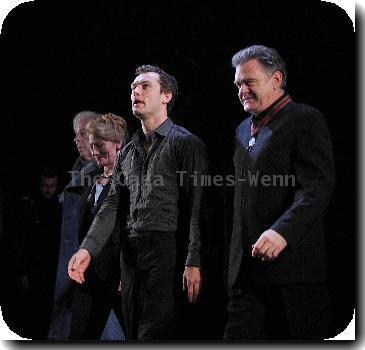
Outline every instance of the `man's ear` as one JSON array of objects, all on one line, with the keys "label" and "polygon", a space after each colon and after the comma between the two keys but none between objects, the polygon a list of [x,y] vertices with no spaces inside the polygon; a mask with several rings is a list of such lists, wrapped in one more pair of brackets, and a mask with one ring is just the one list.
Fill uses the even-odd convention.
[{"label": "man's ear", "polygon": [[172,93],[169,91],[165,92],[162,93],[163,97],[162,103],[164,104],[168,104],[171,100],[172,98]]},{"label": "man's ear", "polygon": [[274,82],[274,90],[276,90],[280,88],[282,84],[283,77],[281,72],[279,71],[275,71],[272,76],[272,78]]}]

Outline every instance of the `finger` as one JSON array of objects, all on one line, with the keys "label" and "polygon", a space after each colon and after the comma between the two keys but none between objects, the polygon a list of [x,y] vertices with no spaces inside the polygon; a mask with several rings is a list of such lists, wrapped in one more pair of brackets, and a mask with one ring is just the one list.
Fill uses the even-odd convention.
[{"label": "finger", "polygon": [[74,258],[74,259],[72,267],[75,271],[76,270],[78,269],[80,265],[80,261],[77,256]]},{"label": "finger", "polygon": [[259,251],[258,247],[255,245],[254,245],[252,249],[251,255],[253,256],[251,257],[256,257],[258,255]]},{"label": "finger", "polygon": [[74,272],[70,271],[68,272],[69,274],[69,276],[71,279],[76,281],[76,277]]},{"label": "finger", "polygon": [[71,258],[68,265],[68,272],[70,275],[70,272],[74,270],[73,267],[74,262],[75,258],[74,256],[72,257]]},{"label": "finger", "polygon": [[70,274],[70,278],[76,282],[80,284],[81,284],[81,281],[79,276],[77,272],[73,272]]},{"label": "finger", "polygon": [[264,239],[260,237],[257,241],[253,246],[252,252],[252,256],[255,257],[258,255],[261,249],[263,244],[265,243],[265,239]]},{"label": "finger", "polygon": [[278,256],[278,252],[276,248],[274,248],[270,250],[271,251],[267,253],[267,257],[266,260],[269,261],[274,261]]},{"label": "finger", "polygon": [[275,247],[271,247],[267,250],[266,255],[267,260],[272,261],[274,258]]},{"label": "finger", "polygon": [[200,283],[198,282],[197,281],[194,285],[193,303],[196,303],[197,299],[199,295],[200,289]]},{"label": "finger", "polygon": [[279,255],[279,251],[275,249],[272,254],[271,259],[271,260],[275,260],[278,256]]},{"label": "finger", "polygon": [[269,246],[267,242],[264,242],[260,244],[260,246],[255,247],[256,249],[254,253],[255,253],[254,257],[263,258],[265,256],[265,252],[266,252]]},{"label": "finger", "polygon": [[80,283],[83,284],[81,283],[85,282],[84,274],[85,273],[81,272],[79,274]]},{"label": "finger", "polygon": [[188,283],[188,299],[191,304],[193,302],[194,292],[194,284],[192,283]]},{"label": "finger", "polygon": [[264,244],[260,251],[261,257],[266,259],[270,258],[269,257],[270,252],[269,254],[271,248],[269,243]]}]

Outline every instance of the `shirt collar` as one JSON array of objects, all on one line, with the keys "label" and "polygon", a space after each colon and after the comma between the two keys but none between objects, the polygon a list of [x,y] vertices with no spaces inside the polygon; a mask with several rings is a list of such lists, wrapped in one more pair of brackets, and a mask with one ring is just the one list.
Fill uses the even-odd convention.
[{"label": "shirt collar", "polygon": [[167,118],[158,128],[153,131],[162,136],[166,136],[170,130],[173,124],[172,120],[169,118]]},{"label": "shirt collar", "polygon": [[[164,137],[167,136],[168,132],[169,132],[173,125],[173,123],[171,119],[169,118],[167,118],[160,126],[153,131],[151,136],[154,137],[155,134],[158,134]],[[135,133],[132,138],[134,141],[138,141],[145,140],[146,137],[145,136],[142,130],[143,129],[138,129]]]}]

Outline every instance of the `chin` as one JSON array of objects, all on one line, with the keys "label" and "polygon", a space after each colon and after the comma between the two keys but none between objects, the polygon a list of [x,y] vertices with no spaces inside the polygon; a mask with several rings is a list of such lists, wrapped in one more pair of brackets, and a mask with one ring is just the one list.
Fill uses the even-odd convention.
[{"label": "chin", "polygon": [[134,116],[141,120],[144,119],[144,115],[140,112],[136,110],[133,110],[132,112]]},{"label": "chin", "polygon": [[244,106],[244,110],[249,113],[253,114],[257,114],[260,112],[256,110],[258,109],[253,106],[249,106],[251,105],[247,106]]},{"label": "chin", "polygon": [[245,112],[249,113],[253,113],[253,109],[248,106],[244,106],[244,108]]}]

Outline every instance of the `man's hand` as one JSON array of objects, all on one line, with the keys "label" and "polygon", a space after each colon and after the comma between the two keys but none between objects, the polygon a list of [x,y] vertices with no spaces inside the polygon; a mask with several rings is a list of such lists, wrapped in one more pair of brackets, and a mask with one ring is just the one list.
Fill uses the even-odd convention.
[{"label": "man's hand", "polygon": [[282,251],[287,245],[286,240],[277,232],[271,229],[269,229],[262,233],[260,237],[254,245],[252,245],[252,257],[256,257],[260,258],[264,261],[271,261],[275,260]]},{"label": "man's hand", "polygon": [[188,290],[188,298],[190,303],[195,303],[199,294],[201,282],[201,276],[200,267],[190,266],[186,266],[184,271],[183,278],[183,290]]},{"label": "man's hand", "polygon": [[84,273],[88,267],[91,261],[91,257],[89,253],[86,249],[81,249],[73,255],[70,260],[68,266],[68,273],[70,278],[74,280],[78,283],[81,284],[85,281],[84,274]]}]

